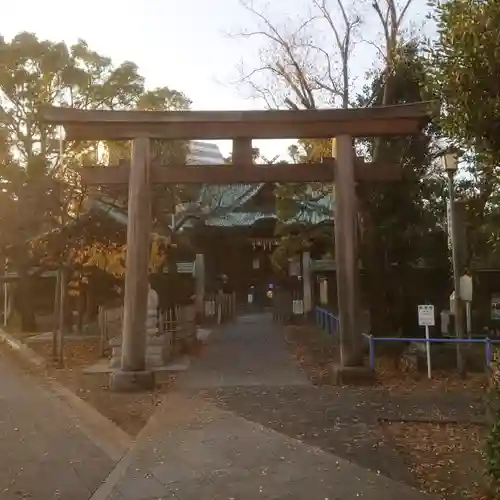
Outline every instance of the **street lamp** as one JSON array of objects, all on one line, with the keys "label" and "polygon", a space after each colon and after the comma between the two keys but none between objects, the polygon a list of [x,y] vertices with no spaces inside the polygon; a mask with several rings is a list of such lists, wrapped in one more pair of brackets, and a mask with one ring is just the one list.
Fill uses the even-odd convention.
[{"label": "street lamp", "polygon": [[[459,254],[458,252],[460,243],[458,239],[455,193],[454,186],[454,177],[458,167],[458,160],[456,152],[449,152],[443,155],[442,160],[443,167],[446,171],[448,176],[449,204],[449,219],[448,221],[451,244],[454,290],[454,306],[455,328],[457,339],[463,339],[464,335],[462,317],[462,304],[460,290],[460,271]],[[460,342],[456,343],[457,366],[459,373],[463,375],[465,372],[465,366]]]}]

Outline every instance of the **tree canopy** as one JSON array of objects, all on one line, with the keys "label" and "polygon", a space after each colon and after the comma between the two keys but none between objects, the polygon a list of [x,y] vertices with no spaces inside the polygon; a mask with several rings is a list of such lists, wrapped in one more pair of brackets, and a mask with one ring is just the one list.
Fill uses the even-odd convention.
[{"label": "tree canopy", "polygon": [[[123,271],[124,242],[98,239],[81,241],[68,246],[66,226],[76,223],[85,211],[84,205],[89,193],[81,184],[77,170],[77,166],[115,163],[129,154],[129,144],[97,141],[78,142],[64,141],[58,128],[41,123],[39,111],[41,106],[53,105],[85,109],[188,109],[191,103],[183,93],[167,87],[148,89],[136,63],[125,61],[117,65],[110,58],[95,51],[82,39],[70,47],[65,43],[39,39],[35,34],[23,32],[9,40],[0,36],[0,152],[0,249],[12,268],[27,278],[35,256],[45,253],[61,264],[72,262],[102,268],[105,261],[105,270],[119,276]],[[186,157],[186,144],[155,141],[152,146],[153,154],[165,163]],[[165,210],[162,200],[170,196],[164,190],[157,190],[154,203],[158,217]],[[23,284],[23,302],[30,303],[30,287]],[[127,192],[112,193],[126,202]],[[47,233],[53,236],[48,239],[38,237]],[[109,227],[109,234],[115,234],[114,228]],[[152,260],[158,260],[154,251]],[[6,252],[9,247],[16,250]]]},{"label": "tree canopy", "polygon": [[495,0],[473,0],[466,2],[458,0],[451,0],[446,2],[433,2],[433,16],[438,28],[438,36],[430,48],[429,72],[432,76],[432,92],[441,104],[440,125],[445,142],[462,149],[464,153],[461,168],[463,173],[460,184],[461,195],[467,202],[467,222],[469,229],[469,250],[472,258],[492,265],[499,262],[500,220],[499,190],[500,170],[500,127],[498,118],[500,109],[500,62],[497,57],[500,44],[500,35],[495,28],[500,20],[500,5]]},{"label": "tree canopy", "polygon": [[[41,123],[39,117],[40,106],[55,105],[86,109],[187,109],[191,102],[182,92],[163,87],[149,90],[145,85],[145,80],[135,63],[127,61],[115,66],[110,58],[95,52],[82,40],[72,46],[61,43],[38,39],[35,34],[21,32],[10,41],[0,38],[0,113],[2,117],[0,124],[0,179],[3,185],[2,202],[13,208],[7,218],[4,211],[1,222],[4,242],[10,244],[22,241],[78,217],[86,194],[79,182],[75,167],[82,164],[93,165],[106,161],[111,163],[127,155],[128,145],[114,143],[61,141],[57,129]],[[185,154],[184,145],[154,144],[155,155],[163,156]]]}]

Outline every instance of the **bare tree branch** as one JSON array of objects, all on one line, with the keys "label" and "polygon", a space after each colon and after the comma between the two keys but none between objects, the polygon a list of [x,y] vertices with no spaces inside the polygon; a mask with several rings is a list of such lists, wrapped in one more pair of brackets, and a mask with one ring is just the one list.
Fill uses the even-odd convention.
[{"label": "bare tree branch", "polygon": [[[242,6],[258,24],[255,30],[242,31],[231,36],[248,39],[254,38],[267,40],[258,52],[262,63],[258,70],[248,72],[239,79],[239,83],[248,85],[254,95],[275,107],[285,104],[288,108],[298,108],[313,109],[321,106],[322,103],[339,104],[343,107],[349,107],[350,93],[349,57],[356,41],[355,36],[361,21],[359,14],[350,14],[345,7],[344,0],[335,0],[339,15],[335,15],[326,0],[310,0],[313,9],[309,15],[295,27],[288,26],[282,27],[275,23],[250,0],[239,0]],[[319,32],[334,38],[331,46],[319,39]]]},{"label": "bare tree branch", "polygon": [[342,107],[346,109],[349,105],[349,59],[352,43],[352,37],[354,29],[361,23],[361,18],[356,15],[353,19],[349,19],[342,0],[336,0],[342,15],[344,26],[344,35],[342,37],[338,28],[335,23],[327,6],[326,0],[313,0],[314,5],[318,8],[334,34],[336,40],[342,67]]}]

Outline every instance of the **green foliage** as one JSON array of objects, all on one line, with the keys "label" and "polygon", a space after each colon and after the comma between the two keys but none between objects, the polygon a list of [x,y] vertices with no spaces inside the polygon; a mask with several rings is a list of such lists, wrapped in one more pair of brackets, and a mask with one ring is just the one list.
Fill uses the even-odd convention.
[{"label": "green foliage", "polygon": [[463,147],[464,145],[488,149],[496,155],[500,155],[500,125],[498,121],[500,110],[500,33],[497,28],[500,22],[500,4],[495,0],[453,0],[439,3],[436,7],[436,18],[438,26],[438,41],[434,47],[432,65],[434,69],[436,88],[442,100],[444,109],[442,125],[446,133]]},{"label": "green foliage", "polygon": [[[373,158],[377,147],[377,162],[399,164],[402,170],[403,180],[397,183],[359,184],[358,189],[360,208],[361,256],[367,277],[369,302],[372,309],[373,329],[376,334],[377,323],[386,334],[389,325],[401,329],[401,320],[393,311],[404,309],[403,302],[410,284],[405,282],[405,270],[422,263],[447,269],[447,256],[446,241],[440,224],[444,216],[443,179],[435,170],[434,159],[433,130],[429,129],[420,136],[366,141],[357,144],[359,154],[364,154],[368,159]],[[330,185],[311,184],[307,186],[280,186],[277,192],[278,213],[283,222],[278,229],[283,238],[282,244],[276,251],[277,255],[288,257],[304,248],[317,248],[320,254],[326,251],[335,252],[332,226],[317,222],[331,215],[332,189]],[[357,106],[380,105],[384,97],[389,105],[424,100],[427,76],[425,61],[416,43],[408,43],[398,47],[394,57],[393,71],[390,78],[389,92],[384,88],[385,76],[383,72],[376,73],[362,95],[358,96]],[[320,161],[321,157],[331,155],[331,141],[309,141],[300,142],[289,151],[294,162]],[[304,215],[308,214],[312,226],[303,225],[300,230],[290,223]]]},{"label": "green foliage", "polygon": [[[446,240],[441,224],[444,218],[443,180],[435,165],[434,129],[430,125],[423,134],[407,137],[381,138],[365,142],[361,147],[367,156],[379,162],[400,165],[403,179],[398,183],[362,184],[357,188],[361,206],[361,255],[366,274],[371,317],[372,334],[377,335],[400,330],[411,331],[415,306],[409,298],[424,294],[425,290],[416,291],[407,279],[412,269],[422,264],[446,270],[448,266]],[[359,99],[360,105],[397,104],[416,102],[426,99],[427,76],[425,60],[417,43],[409,42],[398,46],[395,51],[392,71],[388,79],[384,72],[374,76],[372,84]]]},{"label": "green foliage", "polygon": [[467,222],[471,230],[469,234],[471,250],[476,261],[488,261],[490,266],[500,263],[500,154],[500,72],[500,33],[497,28],[500,22],[500,3],[495,0],[452,0],[444,2],[433,2],[435,9],[434,15],[438,28],[438,39],[432,47],[429,70],[432,91],[442,105],[440,126],[448,141],[466,151],[462,168],[464,172],[460,184],[461,195],[467,199]]},{"label": "green foliage", "polygon": [[[30,33],[20,33],[8,42],[0,36],[0,162],[0,180],[3,188],[0,192],[0,208],[7,207],[0,214],[0,247],[19,244],[28,238],[65,224],[79,216],[86,195],[75,169],[82,164],[93,165],[101,162],[101,152],[107,152],[108,160],[113,163],[129,155],[129,144],[93,142],[65,142],[62,151],[57,128],[40,123],[39,106],[55,105],[86,109],[155,109],[168,110],[189,108],[190,101],[183,93],[164,87],[148,90],[135,62],[128,61],[116,66],[111,59],[94,51],[82,40],[72,46],[40,39]],[[186,143],[153,143],[154,157],[165,163],[185,158]],[[28,257],[21,252],[15,255],[20,261]],[[156,198],[161,198],[166,193],[160,192]]]},{"label": "green foliage", "polygon": [[[392,263],[414,263],[420,258],[424,258],[428,263],[433,260],[437,253],[446,253],[444,248],[429,247],[429,240],[426,236],[440,230],[439,224],[444,216],[443,182],[434,162],[435,150],[433,139],[433,131],[430,126],[424,133],[416,136],[400,137],[365,142],[364,148],[369,157],[376,157],[377,162],[399,165],[402,171],[402,181],[398,183],[362,184],[358,189],[361,198],[377,229],[376,237],[385,248],[386,254]],[[398,47],[393,73],[390,80],[389,104],[398,104],[426,100],[423,88],[427,86],[426,64],[417,44],[411,42]],[[384,90],[379,77],[375,76],[372,88],[366,93],[366,99],[371,99],[375,94],[374,105],[380,104]],[[363,104],[362,97],[359,104]]]},{"label": "green foliage", "polygon": [[[282,267],[287,265],[288,259],[305,250],[317,249],[321,255],[324,249],[333,252],[334,242],[332,223],[327,224],[332,218],[334,191],[331,184],[313,183],[305,184],[286,184],[278,185],[275,190],[278,221],[276,228],[277,235],[281,237],[280,244],[275,250],[273,258],[276,265]],[[290,146],[289,154],[294,163],[301,163],[318,162],[324,157],[331,156],[332,146],[332,140],[299,140],[297,144]]]}]

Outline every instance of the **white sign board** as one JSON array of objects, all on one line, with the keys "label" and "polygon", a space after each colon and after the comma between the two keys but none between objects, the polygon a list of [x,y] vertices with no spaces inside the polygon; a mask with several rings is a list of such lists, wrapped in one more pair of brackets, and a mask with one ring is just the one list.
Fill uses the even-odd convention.
[{"label": "white sign board", "polygon": [[435,322],[434,305],[418,305],[418,320],[419,326],[435,326]]},{"label": "white sign board", "polygon": [[320,281],[320,304],[324,305],[328,304],[328,282],[325,278]]},{"label": "white sign board", "polygon": [[463,301],[468,302],[472,302],[473,292],[473,282],[471,277],[467,275],[463,275],[460,279],[460,296]]}]

